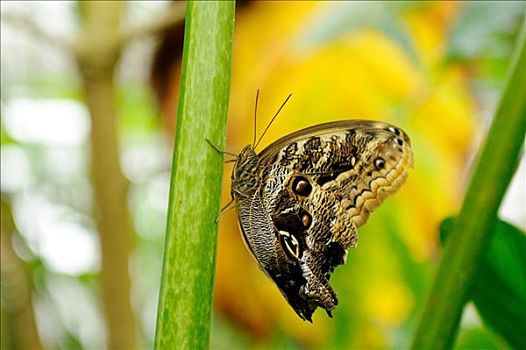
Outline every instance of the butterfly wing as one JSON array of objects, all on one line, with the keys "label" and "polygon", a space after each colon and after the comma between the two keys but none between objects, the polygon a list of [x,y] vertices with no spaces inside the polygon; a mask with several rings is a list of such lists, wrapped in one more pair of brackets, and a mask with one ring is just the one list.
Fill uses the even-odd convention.
[{"label": "butterfly wing", "polygon": [[[269,189],[274,181],[269,181],[264,186],[258,174],[259,160],[251,146],[247,146],[239,155],[233,170],[232,181],[232,196],[235,201],[240,225],[244,240],[249,250],[256,260],[259,266],[276,284],[289,303],[301,318],[311,321],[312,312],[317,308],[317,304],[304,296],[303,290],[307,282],[304,276],[300,262],[288,255],[292,252],[284,247],[294,247],[298,249],[304,246],[295,241],[295,236],[286,236],[284,231],[279,230],[282,226],[289,227],[288,231],[295,232],[299,230],[297,219],[298,215],[292,212],[282,212],[277,223],[276,218],[270,214],[268,203],[263,202],[266,197],[261,195],[265,188]],[[286,196],[278,196],[279,200],[287,202]],[[278,180],[280,176],[272,178]]]},{"label": "butterfly wing", "polygon": [[[341,203],[350,213],[357,228],[365,223],[370,212],[382,203],[385,198],[398,190],[407,177],[409,168],[413,166],[413,157],[409,137],[401,129],[386,123],[358,120],[360,121],[342,121],[323,124],[301,130],[278,140],[263,150],[259,155],[261,164],[277,164],[306,176],[311,184],[342,197]],[[274,176],[267,170],[263,177]],[[261,166],[263,171],[269,167]]]},{"label": "butterfly wing", "polygon": [[[365,223],[370,212],[382,203],[385,198],[396,191],[406,179],[408,170],[414,164],[409,138],[403,131],[389,124],[369,121],[342,121],[319,125],[298,131],[278,140],[263,150],[258,156],[258,191],[265,213],[273,225],[275,250],[283,249],[286,259],[277,265],[292,266],[297,268],[288,268],[286,273],[267,270],[276,283],[291,305],[300,316],[309,320],[316,307],[322,307],[329,313],[337,304],[336,295],[329,284],[330,275],[336,266],[343,263],[348,249],[355,246],[358,238],[356,228]],[[287,281],[293,281],[294,289],[284,287]]]}]

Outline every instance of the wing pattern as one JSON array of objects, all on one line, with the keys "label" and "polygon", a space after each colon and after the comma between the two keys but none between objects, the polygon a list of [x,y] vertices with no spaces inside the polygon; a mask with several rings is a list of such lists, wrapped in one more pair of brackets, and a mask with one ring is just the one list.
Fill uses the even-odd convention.
[{"label": "wing pattern", "polygon": [[[248,245],[263,270],[272,278],[291,305],[301,318],[309,320],[317,307],[322,307],[329,315],[338,302],[336,295],[329,283],[330,276],[336,266],[344,263],[348,249],[357,245],[358,239],[357,228],[365,223],[370,212],[380,205],[386,197],[397,191],[406,179],[409,168],[414,166],[409,138],[403,131],[389,124],[367,121],[343,121],[324,124],[301,130],[278,140],[256,155],[249,145],[240,156],[233,173],[233,195],[238,206],[242,230]],[[250,154],[250,166],[241,166],[247,158]],[[263,246],[267,247],[263,254],[254,253]],[[245,196],[252,198],[251,202],[246,201]],[[265,243],[254,244],[263,239]]]}]

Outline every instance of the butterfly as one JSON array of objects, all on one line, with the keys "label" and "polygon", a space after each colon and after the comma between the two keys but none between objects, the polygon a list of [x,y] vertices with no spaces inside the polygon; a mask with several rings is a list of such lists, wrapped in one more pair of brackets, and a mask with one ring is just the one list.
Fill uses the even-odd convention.
[{"label": "butterfly", "polygon": [[336,294],[328,282],[336,266],[345,263],[348,250],[357,246],[358,240],[357,228],[365,223],[370,213],[389,196],[397,191],[406,180],[409,168],[413,167],[413,156],[409,136],[399,128],[383,122],[360,120],[343,120],[313,126],[294,132],[275,141],[257,154],[255,148],[273,121],[290,97],[289,95],[256,143],[246,146],[235,158],[231,179],[232,204],[237,208],[239,222],[245,243],[261,269],[269,276],[301,319],[312,322],[312,314],[319,307],[326,310],[329,316],[338,303]]}]

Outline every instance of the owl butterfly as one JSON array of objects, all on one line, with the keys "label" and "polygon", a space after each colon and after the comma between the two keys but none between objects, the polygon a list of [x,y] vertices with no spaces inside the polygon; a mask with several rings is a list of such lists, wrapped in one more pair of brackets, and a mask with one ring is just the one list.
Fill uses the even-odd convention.
[{"label": "owl butterfly", "polygon": [[[300,318],[312,322],[312,314],[319,307],[325,309],[329,316],[339,301],[329,283],[330,277],[336,266],[344,263],[349,249],[357,246],[358,240],[357,228],[365,223],[370,213],[383,202],[385,198],[397,191],[407,178],[409,168],[413,166],[413,157],[409,138],[401,129],[383,122],[359,120],[347,120],[321,124],[297,131],[277,140],[257,154],[255,150],[257,143],[246,146],[236,158],[232,174],[231,193],[245,242],[260,267],[274,282]],[[260,140],[285,103],[287,98],[261,136]]]}]

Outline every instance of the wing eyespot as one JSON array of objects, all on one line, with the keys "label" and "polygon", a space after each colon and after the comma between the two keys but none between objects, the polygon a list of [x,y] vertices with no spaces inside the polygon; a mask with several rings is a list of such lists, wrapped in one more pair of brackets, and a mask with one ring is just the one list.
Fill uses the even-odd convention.
[{"label": "wing eyespot", "polygon": [[389,131],[397,135],[398,136],[400,136],[401,133],[399,129],[398,129],[394,127],[390,126],[386,129]]},{"label": "wing eyespot", "polygon": [[305,228],[309,228],[312,223],[312,218],[310,214],[305,212],[301,217],[302,224],[303,224]]},{"label": "wing eyespot", "polygon": [[289,233],[285,231],[279,231],[281,245],[285,247],[285,251],[290,258],[299,260],[301,257],[302,253],[301,249],[300,244],[294,235],[292,235]]},{"label": "wing eyespot", "polygon": [[305,178],[300,176],[297,176],[293,181],[292,185],[292,189],[295,194],[301,196],[305,197],[309,196],[312,190],[312,186],[309,181]]},{"label": "wing eyespot", "polygon": [[374,160],[374,164],[377,170],[380,170],[385,168],[385,160],[383,158],[379,157]]}]

